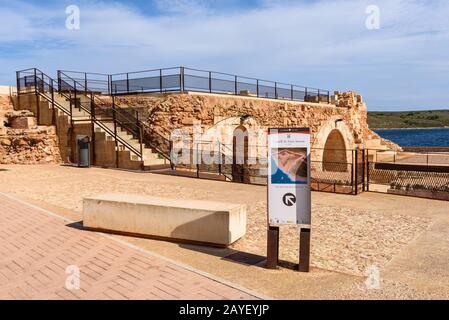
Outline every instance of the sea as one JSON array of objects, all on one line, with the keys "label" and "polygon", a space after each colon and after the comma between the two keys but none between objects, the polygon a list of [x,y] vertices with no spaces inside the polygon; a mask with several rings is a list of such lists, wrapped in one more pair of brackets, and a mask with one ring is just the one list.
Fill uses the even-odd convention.
[{"label": "sea", "polygon": [[377,133],[383,138],[390,140],[398,144],[403,147],[449,147],[449,128],[428,128],[424,129],[375,129],[374,131]]}]

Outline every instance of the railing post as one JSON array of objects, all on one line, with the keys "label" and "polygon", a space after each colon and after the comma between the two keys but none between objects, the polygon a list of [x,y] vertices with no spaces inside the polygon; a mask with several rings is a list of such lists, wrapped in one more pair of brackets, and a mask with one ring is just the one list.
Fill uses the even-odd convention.
[{"label": "railing post", "polygon": [[17,94],[17,103],[20,109],[20,95],[21,91],[20,78],[20,73],[18,70],[16,73],[16,78]]},{"label": "railing post", "polygon": [[305,86],[304,98],[304,102],[308,102],[305,100],[307,100],[308,90],[307,86],[306,88]]},{"label": "railing post", "polygon": [[196,147],[196,160],[195,158],[196,162],[197,174],[197,178],[200,178],[200,165],[199,160],[200,162],[199,153],[199,145],[197,142]]},{"label": "railing post", "polygon": [[[74,98],[75,108],[76,108],[78,104],[77,101],[77,84],[78,83],[74,82]],[[80,109],[81,106],[79,106],[79,111],[81,111],[81,107]]]},{"label": "railing post", "polygon": [[40,91],[43,91],[41,92],[45,93],[45,89],[44,78],[45,80],[44,74],[45,73],[41,72],[41,76],[40,89],[39,87]]},{"label": "railing post", "polygon": [[69,95],[69,100],[70,112],[71,126],[73,129],[73,105],[72,94],[70,90]]},{"label": "railing post", "polygon": [[35,87],[36,103],[36,117],[37,123],[39,126],[40,122],[40,101],[37,80],[37,70],[35,67],[34,72],[34,83]]},{"label": "railing post", "polygon": [[275,82],[275,99],[278,99],[278,95],[277,82]]},{"label": "railing post", "polygon": [[321,101],[320,93],[320,89],[318,89],[318,103],[322,102]]},{"label": "railing post", "polygon": [[185,91],[185,71],[184,67],[180,67],[180,87],[181,93],[184,93]]},{"label": "railing post", "polygon": [[140,148],[140,152],[142,164],[142,167],[144,167],[144,162],[143,141],[143,126],[142,123],[139,127],[139,134]]},{"label": "railing post", "polygon": [[259,97],[259,81],[257,78],[256,86],[257,94],[258,99]]},{"label": "railing post", "polygon": [[209,72],[209,92],[212,93],[212,72]]},{"label": "railing post", "polygon": [[[92,162],[95,166],[96,162],[96,155],[95,130],[95,122],[96,118],[95,113],[95,106],[93,92],[91,92],[90,101],[91,99],[91,126],[92,134],[91,132],[92,138],[91,142],[92,146]],[[80,107],[81,109],[81,105],[80,103]]]},{"label": "railing post", "polygon": [[327,101],[329,105],[331,101],[330,96],[330,91],[328,91],[327,97]]},{"label": "railing post", "polygon": [[53,79],[50,79],[50,89],[51,93],[52,109],[52,125],[55,125],[56,123],[55,105],[54,96],[54,86]]},{"label": "railing post", "polygon": [[130,74],[126,73],[126,77],[127,89],[127,93],[131,92],[130,91],[129,80],[129,75]]},{"label": "railing post", "polygon": [[170,158],[170,162],[171,170],[174,170],[175,168],[174,164],[172,160],[172,156],[171,156],[173,148],[173,143],[171,139],[169,141],[169,153],[168,153]]},{"label": "railing post", "polygon": [[294,89],[292,84],[291,86],[291,99],[293,102],[294,98]]},{"label": "railing post", "polygon": [[112,95],[112,75],[108,75],[108,94],[111,95]]},{"label": "railing post", "polygon": [[61,92],[62,90],[62,84],[61,75],[61,71],[59,70],[57,71],[58,85],[58,92]]},{"label": "railing post", "polygon": [[160,92],[162,95],[163,91],[163,80],[162,69],[158,70],[161,72],[159,72],[160,74],[159,76],[160,80],[159,78]]},{"label": "railing post", "polygon": [[20,90],[20,73],[18,70],[16,73],[16,81],[17,91],[19,94]]},{"label": "railing post", "polygon": [[88,85],[87,74],[86,72],[85,75],[85,80],[84,78],[85,82],[85,94],[87,95],[88,88],[87,90]]},{"label": "railing post", "polygon": [[221,143],[219,141],[218,143],[218,149],[220,160],[218,166],[219,171],[219,175],[222,175],[222,164],[223,160],[222,153]]},{"label": "railing post", "polygon": [[369,154],[369,148],[367,151],[367,156],[366,160],[367,164],[367,170],[366,174],[367,180],[367,190],[369,193],[370,189],[370,171]]},{"label": "railing post", "polygon": [[116,155],[116,168],[119,168],[119,149],[117,137],[117,118],[115,102],[115,98],[116,97],[112,96],[112,106],[113,114],[114,132],[115,145]]},{"label": "railing post", "polygon": [[235,95],[238,95],[238,78],[239,77],[235,76]]},{"label": "railing post", "polygon": [[352,193],[354,193],[354,150],[351,150],[351,158],[352,156],[351,163],[351,183]]},{"label": "railing post", "polygon": [[366,178],[365,180],[366,176],[365,174],[366,172],[366,164],[365,149],[362,150],[362,154],[363,160],[362,158],[363,164],[362,169],[363,185],[363,192],[365,191],[366,187]]}]

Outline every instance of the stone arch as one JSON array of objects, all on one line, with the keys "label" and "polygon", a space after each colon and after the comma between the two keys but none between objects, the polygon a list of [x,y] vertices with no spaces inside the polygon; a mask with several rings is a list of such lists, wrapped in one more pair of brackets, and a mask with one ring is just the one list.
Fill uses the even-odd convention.
[{"label": "stone arch", "polygon": [[[252,117],[247,118],[242,122],[242,118],[237,116],[233,117],[229,117],[215,116],[213,125],[205,129],[201,139],[204,141],[218,141],[222,144],[225,155],[231,157],[233,156],[234,132],[235,134],[236,129],[242,126],[248,131],[248,142],[249,146],[248,155],[249,158],[254,158],[258,157],[260,151],[254,146],[262,145],[266,145],[267,137],[266,130],[262,127],[261,127],[256,119]],[[259,136],[259,132],[263,132],[262,136]]]},{"label": "stone arch", "polygon": [[248,165],[249,143],[249,135],[248,130],[242,123],[237,127],[236,127],[233,133],[233,160],[232,171],[233,181],[238,182],[245,183],[249,183],[250,177],[248,171]]},{"label": "stone arch", "polygon": [[[314,135],[312,146],[312,160],[315,164],[314,166],[316,170],[326,170],[331,171],[330,164],[325,166],[323,162],[325,155],[327,159],[337,159],[344,160],[341,162],[351,163],[352,159],[352,153],[349,151],[339,153],[335,155],[331,155],[331,149],[339,149],[344,146],[342,149],[352,150],[355,146],[353,131],[340,116],[334,116],[323,124]],[[339,167],[345,168],[344,164]],[[336,167],[334,164],[334,171]]]},{"label": "stone arch", "polygon": [[328,136],[324,147],[322,161],[324,170],[327,171],[345,172],[348,171],[348,166],[344,164],[347,163],[347,149],[345,141],[342,134],[338,129],[333,129]]}]

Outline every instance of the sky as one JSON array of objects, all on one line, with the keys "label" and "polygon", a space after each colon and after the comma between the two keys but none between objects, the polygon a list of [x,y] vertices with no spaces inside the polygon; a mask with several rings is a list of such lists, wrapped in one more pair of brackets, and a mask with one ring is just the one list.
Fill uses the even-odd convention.
[{"label": "sky", "polygon": [[[14,85],[15,71],[35,67],[55,76],[57,69],[112,73],[178,66],[197,68],[331,90],[353,90],[361,94],[371,111],[390,111],[440,109],[449,109],[449,0],[247,0],[140,0],[122,1],[0,0],[0,85]],[[76,5],[80,11],[80,29],[66,28],[66,7]]]}]

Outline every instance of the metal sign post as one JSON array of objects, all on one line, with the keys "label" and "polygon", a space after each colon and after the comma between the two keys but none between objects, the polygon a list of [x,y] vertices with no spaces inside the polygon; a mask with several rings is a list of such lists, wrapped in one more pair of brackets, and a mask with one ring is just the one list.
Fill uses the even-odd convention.
[{"label": "metal sign post", "polygon": [[279,225],[288,224],[301,225],[299,254],[300,258],[298,271],[309,272],[310,260],[311,211],[311,185],[310,162],[311,143],[309,128],[274,128],[269,130],[268,183],[268,225],[267,248],[267,269],[277,269],[279,259]]}]

